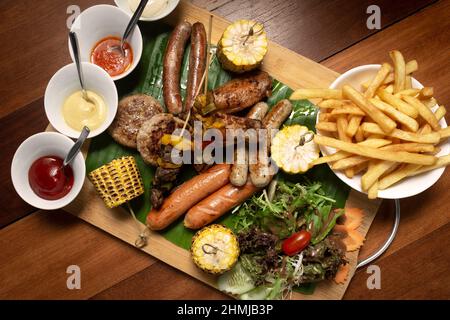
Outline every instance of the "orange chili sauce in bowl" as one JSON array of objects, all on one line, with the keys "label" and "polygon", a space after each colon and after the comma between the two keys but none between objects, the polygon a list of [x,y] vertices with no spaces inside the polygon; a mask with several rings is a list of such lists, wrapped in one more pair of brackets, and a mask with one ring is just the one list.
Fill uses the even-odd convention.
[{"label": "orange chili sauce in bowl", "polygon": [[126,42],[124,44],[124,48],[125,56],[122,55],[119,50],[110,49],[116,46],[120,46],[121,39],[117,37],[110,36],[103,39],[96,43],[91,53],[91,62],[99,66],[105,70],[111,76],[116,76],[121,74],[127,70],[131,66],[133,59],[133,54],[131,46]]}]

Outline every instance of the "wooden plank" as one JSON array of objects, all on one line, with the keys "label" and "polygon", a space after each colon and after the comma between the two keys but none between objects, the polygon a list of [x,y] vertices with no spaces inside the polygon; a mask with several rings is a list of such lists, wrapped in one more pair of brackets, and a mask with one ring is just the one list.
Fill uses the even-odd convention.
[{"label": "wooden plank", "polygon": [[429,0],[396,1],[386,0],[361,0],[357,1],[339,0],[331,0],[325,1],[313,0],[305,1],[287,0],[227,1],[219,5],[214,1],[194,0],[193,3],[202,7],[206,5],[210,8],[215,8],[214,13],[227,18],[232,21],[240,19],[254,19],[263,22],[271,39],[281,45],[316,61],[320,61],[342,50],[375,33],[380,30],[369,30],[365,24],[369,15],[365,12],[370,5],[378,5],[381,11],[381,28],[383,29],[433,2]]},{"label": "wooden plank", "polygon": [[[113,235],[133,245],[137,235],[144,226],[137,229],[135,223],[130,216],[120,208],[108,210],[98,196],[89,181],[85,181],[82,191],[75,201],[67,207],[67,211]],[[275,44],[270,43],[270,49],[265,61],[264,68],[274,77],[283,81],[288,85],[295,88],[303,85],[326,86],[336,77],[335,73],[313,62]],[[142,250],[211,286],[215,286],[216,278],[201,271],[193,264],[189,252],[172,244],[158,233],[151,232],[149,239],[149,245]],[[366,234],[379,206],[380,201],[368,201],[365,195],[352,191],[346,204],[347,206],[363,208],[367,213],[361,230],[362,234]],[[169,24],[175,24],[182,20],[207,22],[210,15],[207,11],[198,9],[186,2],[182,2],[175,13],[166,20]],[[295,293],[293,297],[299,299],[341,299],[350,280],[350,276],[345,285],[337,285],[332,282],[323,282],[317,288],[313,296],[305,296]],[[227,22],[221,18],[215,16],[212,30],[213,42],[218,40]],[[358,252],[348,253],[348,259],[351,266],[351,276],[356,266]],[[295,78],[291,75],[300,75]],[[306,79],[301,79],[302,74]]]},{"label": "wooden plank", "polygon": [[[156,260],[149,256],[136,251],[133,247],[98,230],[94,227],[60,210],[53,212],[39,211],[7,227],[0,230],[0,245],[2,249],[0,253],[0,299],[86,299],[127,278],[153,264]],[[66,271],[69,265],[76,265],[80,267],[81,273],[81,290],[68,290],[66,283],[68,275]]]}]

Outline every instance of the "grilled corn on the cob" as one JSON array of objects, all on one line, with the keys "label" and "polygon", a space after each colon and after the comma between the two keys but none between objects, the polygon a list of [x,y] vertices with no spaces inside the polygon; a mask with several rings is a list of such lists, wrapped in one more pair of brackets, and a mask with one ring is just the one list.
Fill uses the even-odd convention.
[{"label": "grilled corn on the cob", "polygon": [[262,24],[251,20],[239,20],[228,26],[218,44],[217,52],[217,56],[222,65],[223,68],[230,71],[240,73],[252,70],[258,67],[261,63],[267,51],[268,42],[266,33]]},{"label": "grilled corn on the cob", "polygon": [[312,161],[319,158],[319,148],[312,139],[314,135],[307,127],[298,125],[292,125],[284,128],[276,134],[272,142],[271,149],[271,155],[277,166],[286,172],[294,174],[303,173],[310,169]]},{"label": "grilled corn on the cob", "polygon": [[231,269],[237,261],[239,254],[239,249],[238,240],[231,230],[223,226],[215,224],[204,228],[197,232],[192,241],[191,252],[194,263],[201,269],[206,272],[213,274],[220,274]]},{"label": "grilled corn on the cob", "polygon": [[113,160],[109,163],[98,168],[89,173],[88,177],[103,200],[108,208],[114,208],[143,194],[144,193],[144,189],[140,173],[135,160],[133,156],[128,156]]}]

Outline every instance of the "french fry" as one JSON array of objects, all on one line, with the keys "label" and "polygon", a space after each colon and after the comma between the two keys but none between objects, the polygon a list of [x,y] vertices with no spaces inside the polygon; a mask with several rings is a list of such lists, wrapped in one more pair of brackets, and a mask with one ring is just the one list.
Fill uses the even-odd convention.
[{"label": "french fry", "polygon": [[334,110],[330,113],[333,115],[349,114],[354,115],[364,116],[366,114],[361,109],[356,106],[342,106],[344,107],[333,109]]},{"label": "french fry", "polygon": [[375,94],[375,93],[383,82],[392,69],[391,65],[387,63],[383,63],[377,74],[373,79],[364,94],[364,97],[368,99],[372,98]]},{"label": "french fry", "polygon": [[[352,154],[347,152],[340,151],[328,156],[320,157],[312,162],[313,165],[316,165],[324,163],[337,161],[348,157],[352,156]],[[374,148],[379,148],[387,145],[391,143],[391,141],[390,140],[382,139],[368,139],[370,140],[365,140],[357,144],[364,146],[366,146]]]},{"label": "french fry", "polygon": [[[418,69],[418,64],[416,60],[411,60],[406,63],[405,70],[407,75],[409,75],[412,73],[417,71]],[[384,84],[388,84],[392,82],[394,82],[394,74],[392,73],[390,73],[386,78],[383,83]]]},{"label": "french fry", "polygon": [[399,98],[400,98],[405,95],[410,96],[416,96],[420,93],[420,89],[416,89],[410,88],[409,89],[405,89],[393,95],[395,96]]},{"label": "french fry", "polygon": [[354,154],[376,159],[391,161],[396,162],[401,162],[425,165],[433,165],[437,160],[437,158],[433,156],[413,153],[404,152],[402,151],[396,152],[381,150],[343,141],[328,137],[315,135],[314,140],[317,144],[332,147],[342,151],[349,152]]},{"label": "french fry", "polygon": [[352,116],[348,124],[346,131],[347,136],[351,137],[352,138],[356,133],[358,129],[363,118],[362,116]]},{"label": "french fry", "polygon": [[335,170],[344,170],[361,164],[370,160],[369,158],[361,156],[352,156],[347,158],[343,159],[337,161],[331,165],[331,168]]},{"label": "french fry", "polygon": [[446,128],[440,130],[439,133],[441,139],[449,138],[450,136],[450,127],[446,127]]},{"label": "french fry", "polygon": [[418,133],[421,134],[427,134],[432,132],[432,130],[431,126],[427,123],[425,123],[420,129],[419,127]]},{"label": "french fry", "polygon": [[363,95],[350,86],[345,84],[342,90],[344,95],[351,100],[367,114],[370,114],[370,117],[381,127],[384,132],[388,133],[395,129],[396,123],[374,106],[366,99],[363,96]]},{"label": "french fry", "polygon": [[394,64],[394,93],[397,93],[403,90],[404,90],[405,86],[406,66],[405,61],[401,52],[397,50],[392,50],[389,54]]},{"label": "french fry", "polygon": [[433,96],[432,98],[420,101],[429,108],[431,109],[433,108],[437,105],[437,101]]},{"label": "french fry", "polygon": [[417,110],[401,99],[396,97],[385,90],[378,90],[377,93],[381,100],[389,104],[394,107],[401,112],[413,118],[417,118],[419,114]]},{"label": "french fry", "polygon": [[325,113],[321,112],[319,115],[319,121],[322,122],[335,122],[336,120],[336,116],[331,114],[332,113]]},{"label": "french fry", "polygon": [[420,90],[420,93],[418,98],[422,100],[423,99],[428,99],[433,97],[434,95],[434,88],[432,87],[425,87]]},{"label": "french fry", "polygon": [[318,130],[330,132],[337,132],[337,127],[336,123],[332,122],[318,122],[316,125],[316,129]]},{"label": "french fry", "polygon": [[[368,134],[366,140],[377,139],[384,139],[386,138],[385,135],[381,134]],[[392,141],[391,142],[392,144]]]},{"label": "french fry", "polygon": [[391,84],[384,88],[380,88],[379,90],[383,90],[393,95],[394,93],[394,86]]},{"label": "french fry", "polygon": [[362,176],[361,180],[361,184],[362,190],[367,192],[370,188],[383,174],[396,165],[396,163],[395,162],[387,161],[383,161],[373,162],[373,160],[370,164],[368,169],[366,173]]},{"label": "french fry", "polygon": [[315,88],[312,88],[308,89],[298,89],[293,92],[289,100],[315,99],[313,98],[332,99],[342,99],[342,91],[337,89],[327,89]]},{"label": "french fry", "polygon": [[408,174],[408,176],[413,176],[417,175],[434,170],[440,168],[447,166],[450,164],[450,155],[445,155],[447,156],[438,157],[438,159],[435,165],[429,166],[423,166],[417,170]]},{"label": "french fry", "polygon": [[364,135],[364,131],[362,130],[361,126],[359,126],[356,132],[355,137],[356,142],[359,142],[357,143],[364,141],[365,137]]},{"label": "french fry", "polygon": [[354,176],[355,175],[354,170],[353,168],[349,168],[345,170],[344,169],[344,174],[350,179],[352,179]]},{"label": "french fry", "polygon": [[432,111],[426,106],[422,103],[417,98],[409,96],[403,96],[403,100],[407,102],[410,105],[414,107],[418,111],[420,116],[436,131],[440,129],[440,125],[439,125],[438,121]]},{"label": "french fry", "polygon": [[390,105],[382,101],[374,99],[370,99],[370,102],[376,107],[395,120],[404,125],[411,131],[415,132],[417,131],[419,127],[418,122],[414,119],[403,113],[399,111]]},{"label": "french fry", "polygon": [[352,168],[354,172],[355,175],[359,174],[363,171],[367,169],[368,165],[369,162],[364,162],[366,163],[363,163]]},{"label": "french fry", "polygon": [[443,105],[441,106],[436,110],[435,114],[434,114],[437,120],[440,121],[446,114],[446,109]]},{"label": "french fry", "polygon": [[404,164],[404,165],[400,167],[400,168],[379,180],[378,186],[379,190],[383,190],[402,180],[407,177],[414,172],[418,170],[421,166],[416,164]]},{"label": "french fry", "polygon": [[331,99],[326,99],[328,100],[324,100],[319,103],[318,102],[318,107],[326,109],[330,109],[339,108],[345,105],[347,102],[343,100]]},{"label": "french fry", "polygon": [[348,126],[348,122],[346,117],[344,116],[339,116],[336,121],[337,127],[338,136],[340,140],[348,142],[351,142],[351,138],[346,134],[346,130]]},{"label": "french fry", "polygon": [[[419,134],[411,132],[404,131],[399,129],[394,129],[391,133],[387,134],[388,136],[402,140],[407,141],[420,143],[424,143],[435,144],[439,142],[441,138],[440,134],[438,132],[434,132],[427,134]],[[373,134],[384,134],[380,127],[376,124],[372,123],[363,123],[361,126],[365,132]]]},{"label": "french fry", "polygon": [[375,181],[369,189],[368,192],[368,199],[374,200],[372,199],[377,199],[378,195],[378,181]]},{"label": "french fry", "polygon": [[406,75],[405,78],[405,89],[411,89],[412,87],[412,77],[410,75]]},{"label": "french fry", "polygon": [[410,143],[402,143],[400,144],[393,144],[385,146],[380,148],[380,150],[397,151],[403,151],[415,153],[428,152],[432,152],[436,151],[434,146],[430,144]]}]

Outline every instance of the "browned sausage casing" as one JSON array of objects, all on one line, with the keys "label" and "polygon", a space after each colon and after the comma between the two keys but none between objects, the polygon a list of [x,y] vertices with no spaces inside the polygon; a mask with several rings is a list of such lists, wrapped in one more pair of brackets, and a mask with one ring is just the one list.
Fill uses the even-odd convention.
[{"label": "browned sausage casing", "polygon": [[218,164],[201,174],[187,181],[180,186],[166,199],[159,210],[152,209],[148,215],[146,222],[148,227],[152,230],[161,230],[167,227],[194,205],[198,202],[227,184],[229,180],[230,169],[230,165],[226,164]]},{"label": "browned sausage casing", "polygon": [[175,115],[182,112],[182,100],[180,86],[181,65],[182,63],[186,44],[190,37],[192,27],[190,23],[186,22],[182,22],[176,26],[169,39],[164,58],[163,65],[163,95],[165,104],[169,112]]},{"label": "browned sausage casing", "polygon": [[271,130],[277,129],[284,123],[291,113],[293,109],[292,104],[289,100],[285,99],[278,102],[267,115],[263,120],[263,125],[267,128],[268,132],[268,136],[265,145],[267,148],[267,154],[261,159],[258,155],[257,163],[251,164],[249,166],[250,175],[250,179],[255,186],[260,187],[264,187],[269,184],[273,177],[274,173],[270,165],[269,152],[272,134]]},{"label": "browned sausage casing", "polygon": [[187,88],[184,112],[189,112],[193,105],[206,67],[207,45],[206,33],[205,28],[203,24],[198,22],[192,26],[191,45],[190,55],[189,62],[189,70]]},{"label": "browned sausage casing", "polygon": [[242,187],[236,187],[231,184],[228,184],[200,202],[189,210],[186,215],[184,221],[185,227],[192,229],[198,229],[203,227],[222,216],[224,214],[245,201],[255,193],[261,189],[256,187],[250,182]]},{"label": "browned sausage casing", "polygon": [[212,98],[217,111],[228,113],[234,113],[252,106],[270,96],[272,87],[272,80],[268,73],[263,71],[257,71],[240,76],[226,83],[212,92]]}]

